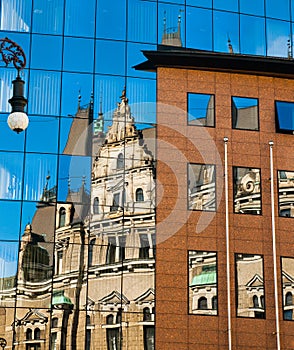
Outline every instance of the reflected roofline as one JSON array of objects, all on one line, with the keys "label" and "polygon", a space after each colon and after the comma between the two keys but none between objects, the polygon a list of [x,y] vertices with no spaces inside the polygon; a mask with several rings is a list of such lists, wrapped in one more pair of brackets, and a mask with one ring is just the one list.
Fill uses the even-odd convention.
[{"label": "reflected roofline", "polygon": [[158,45],[158,50],[143,50],[142,52],[147,59],[148,60],[132,67],[136,70],[140,70],[156,72],[158,67],[164,67],[188,69],[198,69],[212,71],[218,71],[235,73],[260,75],[267,76],[284,77],[292,79],[294,78],[294,60],[287,58],[239,54],[223,53],[193,49],[162,45]]}]

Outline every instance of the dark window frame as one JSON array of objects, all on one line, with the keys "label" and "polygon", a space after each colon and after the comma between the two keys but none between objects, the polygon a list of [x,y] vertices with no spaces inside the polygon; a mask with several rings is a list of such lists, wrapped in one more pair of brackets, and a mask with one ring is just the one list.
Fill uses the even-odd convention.
[{"label": "dark window frame", "polygon": [[[279,133],[293,135],[294,133],[294,102],[292,101],[287,101],[275,100],[275,122],[276,132]],[[286,129],[281,127],[279,119],[278,110],[278,104],[281,104],[293,104],[293,129]]]},{"label": "dark window frame", "polygon": [[[260,127],[259,108],[259,99],[255,97],[241,96],[233,95],[235,96],[231,96],[231,121],[232,129],[234,130],[253,131],[257,132],[260,131]],[[234,126],[234,104],[235,106],[234,98],[245,99],[257,100],[257,129],[247,128],[242,128]],[[237,111],[236,113],[236,124],[237,122]],[[236,110],[238,111],[238,109],[236,106]]]}]

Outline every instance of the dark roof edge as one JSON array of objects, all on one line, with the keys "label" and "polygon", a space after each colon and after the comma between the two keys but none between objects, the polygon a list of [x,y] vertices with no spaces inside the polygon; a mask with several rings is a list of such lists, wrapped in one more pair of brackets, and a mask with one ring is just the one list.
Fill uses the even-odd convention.
[{"label": "dark roof edge", "polygon": [[187,69],[202,69],[212,71],[217,71],[249,74],[291,78],[289,79],[294,79],[294,60],[285,58],[270,57],[249,55],[222,53],[171,47],[168,49],[167,47],[159,46],[157,51],[142,51],[147,59],[148,60],[133,67],[135,70],[155,71],[159,67],[165,67]]}]

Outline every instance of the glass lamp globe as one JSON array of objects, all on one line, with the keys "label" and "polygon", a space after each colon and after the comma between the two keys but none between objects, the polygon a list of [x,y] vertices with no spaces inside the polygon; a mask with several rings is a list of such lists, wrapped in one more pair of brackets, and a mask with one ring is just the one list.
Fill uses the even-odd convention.
[{"label": "glass lamp globe", "polygon": [[29,121],[28,116],[23,112],[12,112],[8,117],[7,122],[10,129],[18,133],[19,133],[23,131],[28,127]]}]

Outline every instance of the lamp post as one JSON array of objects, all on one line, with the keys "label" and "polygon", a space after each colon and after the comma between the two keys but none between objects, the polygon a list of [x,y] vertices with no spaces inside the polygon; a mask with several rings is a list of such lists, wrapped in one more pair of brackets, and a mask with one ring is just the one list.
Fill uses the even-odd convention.
[{"label": "lamp post", "polygon": [[24,86],[25,82],[21,79],[20,75],[20,71],[25,68],[26,64],[26,57],[24,52],[22,48],[16,43],[6,37],[6,38],[0,40],[0,52],[3,60],[7,66],[12,62],[18,73],[16,79],[12,81],[13,87],[13,95],[8,101],[11,105],[12,109],[10,114],[7,120],[8,125],[14,132],[20,133],[28,127],[29,120],[27,115],[24,110],[27,104],[27,100],[24,96]]}]

